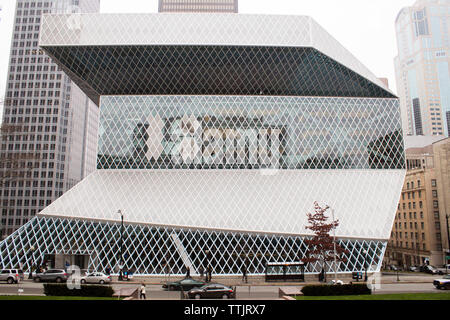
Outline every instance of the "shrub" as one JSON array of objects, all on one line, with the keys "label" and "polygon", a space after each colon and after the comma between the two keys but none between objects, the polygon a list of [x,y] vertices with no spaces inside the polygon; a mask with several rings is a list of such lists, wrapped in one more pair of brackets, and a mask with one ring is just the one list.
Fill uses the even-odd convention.
[{"label": "shrub", "polygon": [[371,291],[366,284],[345,284],[341,285],[308,285],[303,287],[301,291],[306,296],[328,296],[351,295],[370,295]]},{"label": "shrub", "polygon": [[97,285],[80,285],[80,289],[69,289],[66,284],[59,284],[46,283],[44,286],[44,292],[46,296],[71,296],[94,297],[112,297],[114,291],[111,286]]}]

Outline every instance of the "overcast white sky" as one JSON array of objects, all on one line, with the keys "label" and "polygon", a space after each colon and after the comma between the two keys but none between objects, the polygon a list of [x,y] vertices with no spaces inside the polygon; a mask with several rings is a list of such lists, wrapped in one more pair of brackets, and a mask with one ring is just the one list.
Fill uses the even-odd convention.
[{"label": "overcast white sky", "polygon": [[[378,77],[387,77],[392,91],[396,92],[395,77],[393,59],[397,53],[395,30],[394,23],[397,15],[401,8],[413,5],[415,0],[309,0],[239,0],[239,13],[310,15]],[[16,0],[0,0],[0,44],[0,97],[4,96],[5,90],[15,5]],[[157,12],[158,0],[101,0],[101,13],[146,13]]]}]

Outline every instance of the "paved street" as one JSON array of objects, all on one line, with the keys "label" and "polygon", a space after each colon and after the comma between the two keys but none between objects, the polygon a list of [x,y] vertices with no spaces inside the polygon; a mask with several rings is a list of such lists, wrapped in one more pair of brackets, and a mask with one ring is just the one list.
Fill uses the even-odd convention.
[{"label": "paved street", "polygon": [[[381,281],[380,288],[375,290],[375,294],[389,293],[438,292],[432,284],[433,279],[439,276],[422,275],[420,274],[404,275],[400,276],[398,282],[396,275],[381,275]],[[272,300],[279,299],[279,288],[288,286],[300,289],[301,285],[297,284],[287,283],[282,284],[272,283],[268,284],[260,281],[254,281],[244,285],[235,278],[233,279],[223,279],[219,282],[236,285],[237,295],[237,300]],[[29,280],[26,280],[18,284],[9,285],[5,283],[0,283],[0,295],[43,295],[43,283],[35,283]],[[167,291],[162,289],[159,279],[146,279],[147,299],[162,300],[180,300],[180,292],[176,291]],[[122,288],[138,288],[140,284],[139,280],[138,281],[123,283],[114,282],[112,285],[115,290]]]}]

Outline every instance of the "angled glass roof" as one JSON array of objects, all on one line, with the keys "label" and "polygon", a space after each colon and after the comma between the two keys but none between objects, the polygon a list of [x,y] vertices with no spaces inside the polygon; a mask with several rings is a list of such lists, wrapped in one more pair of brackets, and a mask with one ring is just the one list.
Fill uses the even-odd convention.
[{"label": "angled glass roof", "polygon": [[363,97],[394,97],[393,92],[333,37],[309,16],[284,15],[227,14],[213,13],[209,14],[187,13],[159,14],[52,14],[43,16],[39,42],[41,47],[53,56],[94,101],[98,102],[100,94],[178,94],[295,95]]},{"label": "angled glass roof", "polygon": [[310,47],[235,46],[201,46],[185,45],[135,46],[49,46],[43,48],[88,95],[97,104],[101,95],[236,95],[303,96],[374,97],[392,98],[396,96],[315,49]]}]

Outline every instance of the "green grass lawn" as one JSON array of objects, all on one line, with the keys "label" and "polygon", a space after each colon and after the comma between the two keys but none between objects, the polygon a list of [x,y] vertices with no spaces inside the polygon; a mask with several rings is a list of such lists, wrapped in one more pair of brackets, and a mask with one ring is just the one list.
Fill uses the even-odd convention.
[{"label": "green grass lawn", "polygon": [[343,296],[304,296],[296,297],[297,300],[450,300],[450,292],[446,293],[412,293],[390,294],[383,294],[365,295]]},{"label": "green grass lawn", "polygon": [[117,298],[107,297],[92,297],[62,296],[23,296],[14,295],[10,296],[0,296],[0,300],[85,300],[118,300]]}]

